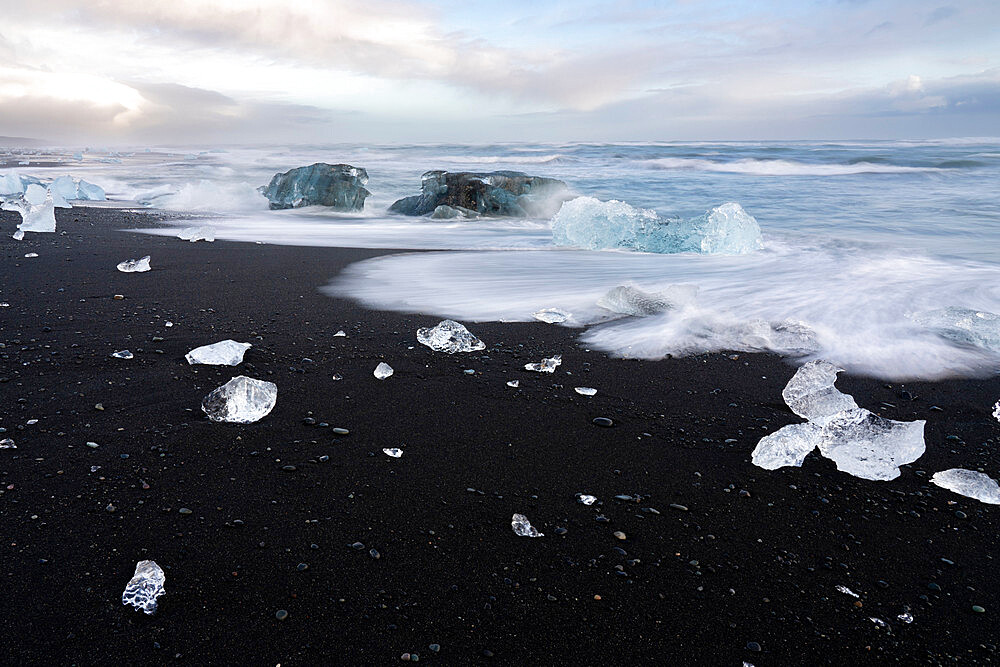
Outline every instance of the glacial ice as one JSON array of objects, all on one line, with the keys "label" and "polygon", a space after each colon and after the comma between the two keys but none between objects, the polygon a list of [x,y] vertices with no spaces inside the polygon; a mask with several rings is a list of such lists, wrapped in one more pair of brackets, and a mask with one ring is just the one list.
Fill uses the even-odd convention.
[{"label": "glacial ice", "polygon": [[842,585],[835,586],[837,591],[850,596],[857,599],[860,596],[847,587]]},{"label": "glacial ice", "polygon": [[815,424],[807,423],[799,423],[786,426],[762,438],[752,453],[752,464],[764,469],[773,470],[788,466],[801,467],[806,456],[815,449],[820,441],[821,427]]},{"label": "glacial ice", "polygon": [[399,448],[382,448],[383,453],[390,457],[395,458],[400,458],[403,454],[403,450]]},{"label": "glacial ice", "polygon": [[[432,217],[457,217],[456,213],[466,217],[481,216],[538,217],[547,218],[554,214],[562,202],[570,196],[565,183],[555,179],[531,176],[520,172],[500,171],[485,173],[434,171],[424,172],[421,178],[421,194],[397,200],[388,208],[392,212],[413,216],[432,214]],[[438,214],[442,206],[447,208]]]},{"label": "glacial ice", "polygon": [[14,237],[19,240],[23,237],[24,232],[44,232],[51,233],[56,231],[56,222],[54,212],[54,203],[51,193],[47,192],[43,203],[39,205],[33,205],[21,194],[5,197],[0,205],[0,210],[19,211],[22,220]]},{"label": "glacial ice", "polygon": [[202,409],[211,421],[219,422],[248,423],[256,422],[268,414],[276,404],[277,388],[274,383],[258,380],[244,376],[237,376],[209,393],[203,400]]},{"label": "glacial ice", "polygon": [[584,387],[574,387],[575,392],[581,395],[588,396],[593,396],[597,394],[597,389],[588,387]]},{"label": "glacial ice", "polygon": [[199,227],[190,227],[182,229],[177,235],[177,238],[193,242],[201,240],[208,242],[214,242],[215,238],[215,229],[211,226],[203,226]]},{"label": "glacial ice", "polygon": [[485,349],[485,345],[482,341],[472,334],[461,323],[448,319],[442,321],[435,327],[426,327],[418,329],[416,334],[418,342],[429,347],[434,351],[452,354],[459,352],[470,352]]},{"label": "glacial ice", "polygon": [[150,256],[147,255],[139,259],[132,259],[123,261],[117,265],[117,269],[122,272],[146,272],[151,270],[150,263]]},{"label": "glacial ice", "polygon": [[157,611],[157,598],[164,594],[165,573],[155,561],[149,560],[142,560],[137,563],[133,576],[128,583],[122,595],[122,605],[132,605],[136,610],[140,609],[149,616]]},{"label": "glacial ice", "polygon": [[0,439],[0,449],[16,449],[15,441],[11,438]]},{"label": "glacial ice", "polygon": [[544,536],[544,534],[540,532],[531,525],[529,521],[524,515],[515,513],[512,517],[512,529],[518,536],[535,538]]},{"label": "glacial ice", "polygon": [[517,379],[506,382],[507,386],[514,388],[518,388],[519,386],[519,379],[518,381]]},{"label": "glacial ice", "polygon": [[578,501],[583,504],[589,506],[594,504],[598,499],[594,496],[586,494],[578,494],[577,497]]},{"label": "glacial ice", "polygon": [[101,187],[80,179],[74,179],[69,175],[56,178],[49,186],[49,189],[56,193],[65,200],[83,200],[102,201],[106,200],[106,193]]},{"label": "glacial ice", "polygon": [[135,356],[128,350],[120,350],[122,351],[116,351],[109,356],[116,358],[125,359],[131,359]]},{"label": "glacial ice", "polygon": [[42,205],[46,202],[46,198],[51,195],[53,201],[53,205],[57,208],[72,208],[70,204],[64,199],[58,191],[44,186],[37,183],[31,183],[26,188],[24,194],[24,199],[33,206],[38,206]]},{"label": "glacial ice", "polygon": [[678,219],[661,219],[654,210],[637,208],[618,200],[603,201],[590,197],[579,197],[565,203],[552,220],[553,244],[560,246],[574,246],[590,249],[629,248],[645,252],[662,253],[696,252],[706,254],[746,254],[764,247],[758,222],[736,203],[727,203],[709,210],[704,214],[686,221]]},{"label": "glacial ice", "polygon": [[363,209],[365,200],[371,193],[364,187],[368,181],[366,169],[344,164],[336,164],[316,163],[308,166],[296,168],[283,173],[275,174],[269,184],[258,189],[269,201],[270,209],[286,209],[317,205],[330,207],[338,211],[359,211]]},{"label": "glacial ice", "polygon": [[228,339],[212,344],[198,347],[186,354],[185,358],[190,365],[201,364],[234,366],[242,363],[245,352],[253,346],[249,343],[243,343]]},{"label": "glacial ice", "polygon": [[996,352],[1000,352],[1000,315],[990,312],[958,307],[947,307],[947,308],[928,311],[916,314],[912,319],[917,323],[933,331],[943,337],[960,343],[977,346]]},{"label": "glacial ice", "polygon": [[573,316],[569,313],[557,308],[545,308],[532,314],[535,319],[545,323],[561,323]]},{"label": "glacial ice", "polygon": [[1000,504],[1000,485],[986,474],[975,471],[955,468],[935,473],[930,480],[933,484],[952,491],[960,495],[975,499],[988,504]]},{"label": "glacial ice", "polygon": [[994,406],[992,416],[999,421],[1000,421],[1000,401],[998,401]]},{"label": "glacial ice", "polygon": [[788,406],[795,414],[810,421],[822,424],[825,419],[845,410],[859,409],[853,398],[837,390],[834,385],[838,373],[843,370],[828,362],[821,360],[815,360],[807,363],[800,367],[782,391],[782,396]]},{"label": "glacial ice", "polygon": [[655,293],[648,293],[632,285],[620,285],[613,288],[597,300],[596,305],[607,310],[624,315],[643,317],[657,314],[689,304],[693,301],[698,291],[698,287],[694,285],[681,284],[669,286],[662,291]]},{"label": "glacial ice", "polygon": [[375,369],[373,373],[376,378],[382,380],[387,378],[393,375],[394,371],[392,367],[388,364],[384,362],[380,362]]},{"label": "glacial ice", "polygon": [[561,355],[555,355],[550,358],[543,358],[541,362],[537,363],[529,363],[524,366],[525,370],[538,372],[553,373],[557,367],[561,364]]},{"label": "glacial ice", "polygon": [[475,211],[461,207],[455,207],[442,204],[437,206],[430,215],[430,219],[455,219],[459,218],[472,219],[478,218],[479,214]]}]

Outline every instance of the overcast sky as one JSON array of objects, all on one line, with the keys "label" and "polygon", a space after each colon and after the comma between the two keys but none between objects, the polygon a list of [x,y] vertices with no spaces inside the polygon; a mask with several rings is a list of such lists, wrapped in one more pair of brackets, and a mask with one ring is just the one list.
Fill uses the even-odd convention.
[{"label": "overcast sky", "polygon": [[0,134],[74,143],[443,142],[919,138],[1000,135],[1000,0],[805,0],[732,2],[709,0],[607,2],[526,0],[38,0],[0,0]]}]

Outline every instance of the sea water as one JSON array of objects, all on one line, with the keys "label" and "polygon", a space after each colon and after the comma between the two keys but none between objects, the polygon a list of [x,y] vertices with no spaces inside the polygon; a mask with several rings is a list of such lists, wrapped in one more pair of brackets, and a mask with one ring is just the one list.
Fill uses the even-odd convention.
[{"label": "sea water", "polygon": [[[1000,350],[927,324],[927,313],[957,308],[973,319],[1000,311],[1000,138],[923,141],[441,145],[243,147],[137,152],[116,163],[99,162],[90,155],[64,169],[34,169],[29,174],[45,179],[68,172],[106,187],[109,197],[137,202],[136,206],[207,213],[219,239],[300,245],[452,250],[444,253],[398,253],[361,262],[332,277],[326,291],[377,308],[422,312],[461,321],[532,320],[536,311],[552,307],[573,314],[563,325],[580,327],[581,344],[622,356],[649,358],[723,350],[771,351],[802,360],[822,358],[854,372],[892,379],[936,378],[994,374],[1000,367]],[[515,170],[564,180],[576,195],[623,202],[666,219],[690,219],[726,202],[737,202],[760,226],[764,247],[743,255],[645,253],[627,250],[588,250],[554,246],[550,219],[436,220],[389,215],[386,209],[395,199],[418,193],[421,173],[433,169],[477,171]],[[361,215],[334,213],[318,208],[271,212],[255,188],[268,182],[274,173],[320,161],[366,167],[371,194]],[[649,293],[682,291],[694,295],[686,303],[646,317],[622,317],[596,305],[603,295],[625,284]]]}]

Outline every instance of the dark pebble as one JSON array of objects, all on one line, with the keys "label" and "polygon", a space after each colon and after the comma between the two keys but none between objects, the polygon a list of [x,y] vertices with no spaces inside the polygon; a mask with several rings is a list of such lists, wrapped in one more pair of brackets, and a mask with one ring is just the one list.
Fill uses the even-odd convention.
[{"label": "dark pebble", "polygon": [[761,652],[761,647],[759,643],[752,641],[747,643],[746,648],[751,651],[756,652]]},{"label": "dark pebble", "polygon": [[613,422],[610,418],[602,417],[597,417],[592,420],[592,423],[598,426],[605,427],[611,427],[615,424]]},{"label": "dark pebble", "polygon": [[279,609],[275,614],[276,619],[280,621],[287,619],[289,612],[283,609]]}]

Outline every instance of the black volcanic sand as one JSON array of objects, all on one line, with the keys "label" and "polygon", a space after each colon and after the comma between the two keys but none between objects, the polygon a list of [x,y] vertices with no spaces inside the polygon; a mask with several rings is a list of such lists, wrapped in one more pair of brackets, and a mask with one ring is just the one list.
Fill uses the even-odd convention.
[{"label": "black volcanic sand", "polygon": [[[17,214],[3,213],[0,249],[0,337],[0,424],[18,447],[0,451],[1,535],[0,660],[6,664],[388,664],[414,652],[422,662],[528,664],[800,665],[893,662],[904,664],[996,662],[1000,609],[997,562],[999,510],[929,484],[932,472],[953,467],[980,468],[997,477],[999,424],[989,413],[1000,392],[999,379],[899,384],[843,375],[838,386],[870,410],[900,420],[926,419],[927,453],[893,482],[856,480],[813,453],[802,467],[767,472],[750,464],[758,438],[796,421],[779,394],[795,369],[773,356],[716,354],[654,362],[615,359],[580,347],[574,330],[538,323],[469,324],[489,346],[481,352],[448,356],[415,343],[415,330],[440,318],[371,311],[318,290],[346,266],[380,251],[184,241],[117,231],[149,220],[136,212],[78,208],[58,211],[60,233],[10,239]],[[269,416],[251,425],[212,424],[199,409],[202,396],[239,373],[277,383],[278,404]],[[153,559],[166,570],[166,592],[154,617],[121,605],[121,592],[140,559]],[[187,365],[186,351],[227,337],[254,344],[238,368]],[[525,372],[522,365],[559,353],[564,363],[553,375]],[[119,261],[151,254],[153,271],[135,275],[115,271]],[[546,535],[539,539],[516,537],[509,522],[517,511]],[[371,374],[381,360],[396,369],[384,382]],[[576,502],[581,491],[600,498],[592,508]],[[598,388],[595,398],[573,393],[580,385]],[[391,459],[380,450],[398,445],[404,457]],[[612,429],[591,424],[600,415],[615,420]],[[127,347],[132,361],[108,356]],[[909,606],[913,624],[896,619]],[[847,585],[860,601],[835,590]]]}]

